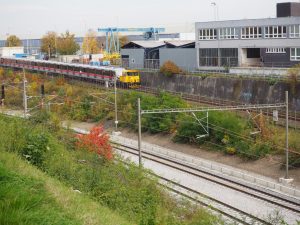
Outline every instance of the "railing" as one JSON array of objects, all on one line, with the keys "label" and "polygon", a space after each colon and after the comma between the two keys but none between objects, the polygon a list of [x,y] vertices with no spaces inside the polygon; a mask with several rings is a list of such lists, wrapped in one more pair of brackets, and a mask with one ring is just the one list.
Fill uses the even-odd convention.
[{"label": "railing", "polygon": [[200,67],[227,67],[234,67],[238,66],[238,58],[236,57],[200,57],[199,60]]}]

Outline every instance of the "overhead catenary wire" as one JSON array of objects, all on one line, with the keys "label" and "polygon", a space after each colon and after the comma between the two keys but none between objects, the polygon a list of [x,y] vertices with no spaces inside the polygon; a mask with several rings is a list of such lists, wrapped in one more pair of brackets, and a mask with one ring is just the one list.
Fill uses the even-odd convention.
[{"label": "overhead catenary wire", "polygon": [[[164,129],[159,129],[151,128],[152,129],[157,131],[158,132],[169,134],[170,134],[168,129],[162,130]],[[224,148],[225,146],[220,145],[206,140],[203,141],[211,144],[220,148]],[[244,152],[243,153],[243,154],[249,156],[253,157],[257,159],[261,158],[260,157],[256,155]],[[285,166],[286,164],[276,159],[272,159],[276,162],[276,164]],[[136,124],[135,123],[131,123],[127,121],[120,120],[120,122],[127,124],[130,124],[136,126]],[[150,129],[150,127],[148,126],[142,125],[142,131],[143,129],[145,130]],[[182,135],[178,135],[181,137],[190,138],[189,136]],[[289,165],[290,167],[295,168],[297,168],[292,165]]]}]

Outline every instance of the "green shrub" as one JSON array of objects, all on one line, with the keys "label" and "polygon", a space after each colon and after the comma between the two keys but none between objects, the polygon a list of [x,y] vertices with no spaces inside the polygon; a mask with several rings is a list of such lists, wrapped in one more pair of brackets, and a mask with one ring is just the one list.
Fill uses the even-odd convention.
[{"label": "green shrub", "polygon": [[[300,168],[300,155],[295,153],[289,153],[289,165],[291,169]],[[284,162],[285,164],[285,161]]]},{"label": "green shrub", "polygon": [[255,160],[263,157],[271,153],[272,151],[272,149],[271,144],[267,143],[259,142],[251,144],[248,143],[244,141],[240,141],[236,143],[236,145],[238,150],[238,154],[244,158],[248,159],[252,159]]},{"label": "green shrub", "polygon": [[2,115],[0,115],[0,141],[1,139],[0,149],[3,150],[11,152],[19,152],[23,147],[26,142],[25,135],[27,131],[28,127],[24,126],[21,120],[22,119],[14,118],[10,118],[6,116]]},{"label": "green shrub", "polygon": [[45,152],[50,149],[48,145],[49,141],[49,140],[48,136],[44,133],[39,132],[37,133],[33,133],[29,132],[26,136],[26,143],[20,153],[22,156],[32,164],[41,168],[45,159]]},{"label": "green shrub", "polygon": [[267,81],[270,86],[272,86],[276,84],[277,83],[277,79],[272,78],[268,78],[268,80]]},{"label": "green shrub", "polygon": [[290,85],[291,92],[294,96],[296,94],[297,90],[296,88],[298,83],[298,78],[300,75],[300,64],[298,64],[288,70],[287,75],[288,73],[288,81]]}]

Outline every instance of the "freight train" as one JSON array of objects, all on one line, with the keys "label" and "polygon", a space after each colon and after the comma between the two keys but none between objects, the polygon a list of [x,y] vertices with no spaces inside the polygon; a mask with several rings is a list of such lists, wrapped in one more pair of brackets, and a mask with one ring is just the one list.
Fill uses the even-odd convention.
[{"label": "freight train", "polygon": [[110,67],[102,66],[104,67],[95,66],[80,64],[73,64],[60,62],[40,60],[36,60],[12,58],[8,58],[2,57],[0,60],[0,66],[4,67],[8,67],[18,69],[24,69],[37,72],[44,72],[50,74],[58,74],[81,79],[86,79],[97,82],[110,84],[114,82],[115,78],[117,78],[117,85],[123,87],[127,87],[132,88],[139,87],[140,83],[140,74],[138,70],[127,70],[123,68],[114,67]]}]

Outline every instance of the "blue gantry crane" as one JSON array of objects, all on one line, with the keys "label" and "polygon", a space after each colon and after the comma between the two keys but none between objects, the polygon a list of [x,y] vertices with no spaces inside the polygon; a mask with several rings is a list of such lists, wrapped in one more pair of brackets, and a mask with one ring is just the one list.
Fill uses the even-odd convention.
[{"label": "blue gantry crane", "polygon": [[154,40],[156,40],[159,33],[164,32],[165,32],[165,28],[152,28],[154,27],[146,28],[124,28],[111,27],[107,28],[98,28],[98,32],[105,32],[106,34],[106,52],[110,53],[115,52],[119,52],[120,48],[119,38],[118,34],[121,32],[143,32],[145,40],[147,40],[153,37],[156,39]]}]

